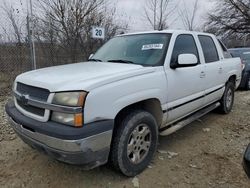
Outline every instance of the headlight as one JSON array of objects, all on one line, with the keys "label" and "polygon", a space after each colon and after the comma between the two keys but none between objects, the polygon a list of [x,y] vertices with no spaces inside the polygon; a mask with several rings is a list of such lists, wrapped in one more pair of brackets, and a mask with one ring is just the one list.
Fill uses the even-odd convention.
[{"label": "headlight", "polygon": [[[86,96],[87,96],[87,93],[85,92],[63,92],[61,93],[56,93],[53,98],[52,103],[55,104],[64,106],[75,107],[81,107],[83,108]],[[83,114],[81,113],[74,114],[58,112],[54,111],[52,113],[51,120],[57,122],[68,125],[76,127],[81,127],[83,124]]]},{"label": "headlight", "polygon": [[56,122],[72,126],[77,127],[81,127],[83,124],[83,115],[82,113],[78,114],[69,114],[58,112],[53,112],[51,118],[51,120]]},{"label": "headlight", "polygon": [[63,92],[61,93],[56,93],[54,96],[52,103],[55,104],[67,106],[72,106],[74,107],[79,106],[83,106],[84,104],[87,93],[85,92]]}]

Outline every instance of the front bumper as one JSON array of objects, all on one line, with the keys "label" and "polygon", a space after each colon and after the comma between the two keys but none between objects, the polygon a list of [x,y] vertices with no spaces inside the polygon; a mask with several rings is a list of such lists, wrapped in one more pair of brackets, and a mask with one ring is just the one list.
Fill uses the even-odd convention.
[{"label": "front bumper", "polygon": [[246,150],[243,161],[243,167],[249,178],[250,178],[250,144],[249,144]]},{"label": "front bumper", "polygon": [[89,124],[85,125],[81,128],[76,128],[68,126],[53,122],[40,122],[27,117],[20,113],[16,108],[13,102],[8,102],[5,107],[7,113],[9,117],[9,121],[15,131],[23,141],[32,147],[60,161],[72,164],[79,164],[83,165],[88,169],[101,165],[107,162],[109,154],[110,147],[112,135],[113,125],[113,120],[102,121]]}]

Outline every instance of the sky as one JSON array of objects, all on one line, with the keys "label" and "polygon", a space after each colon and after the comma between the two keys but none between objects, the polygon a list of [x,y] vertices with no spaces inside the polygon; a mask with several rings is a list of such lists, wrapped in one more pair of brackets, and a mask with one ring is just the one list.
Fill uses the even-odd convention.
[{"label": "sky", "polygon": [[[118,0],[117,6],[118,12],[125,13],[129,18],[129,22],[130,30],[133,31],[141,31],[145,30],[152,29],[147,22],[144,17],[144,8],[147,0]],[[196,23],[196,25],[200,25],[204,23],[205,18],[206,14],[210,11],[212,11],[214,4],[212,0],[199,0],[197,16]],[[185,29],[180,18],[178,13],[177,8],[176,9],[173,14],[169,17],[169,24],[170,22],[169,28],[172,29]],[[173,0],[173,4],[177,2],[179,2],[178,3],[177,7],[181,9],[185,8],[183,2],[185,1],[186,5],[190,13],[192,9],[195,2],[195,0]],[[172,4],[172,7],[176,7],[176,6]]]},{"label": "sky", "polygon": [[[124,20],[126,20],[129,26],[129,32],[152,30],[152,28],[145,19],[143,15],[144,15],[144,7],[145,5],[147,0],[110,0],[112,3],[113,1],[116,6],[118,15],[119,15],[119,19]],[[197,13],[196,25],[199,26],[203,24],[204,22],[206,13],[212,10],[213,5],[212,0],[199,0],[198,12]],[[180,17],[178,14],[178,10],[177,8],[175,9],[173,14],[170,15],[168,19],[169,23],[169,28],[172,29],[185,29],[183,25]],[[20,10],[20,13],[25,12],[27,8],[27,2],[29,2],[29,0],[0,0],[1,5],[5,2],[11,3],[14,7]],[[172,1],[174,5],[177,1],[178,2],[178,6],[179,10],[184,8],[183,2],[185,1],[186,4],[188,9],[192,9],[195,0],[169,0]],[[4,25],[5,20],[4,19],[1,15],[1,11],[0,13],[0,19],[1,25]],[[173,5],[172,6],[172,7],[176,7],[177,6]],[[31,0],[34,2],[37,0]]]}]

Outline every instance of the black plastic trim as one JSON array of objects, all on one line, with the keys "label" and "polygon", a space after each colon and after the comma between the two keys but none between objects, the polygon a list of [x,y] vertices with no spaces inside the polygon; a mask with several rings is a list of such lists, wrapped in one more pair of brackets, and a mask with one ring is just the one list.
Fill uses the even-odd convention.
[{"label": "black plastic trim", "polygon": [[17,123],[25,126],[35,131],[36,132],[47,135],[53,137],[68,140],[74,140],[86,138],[104,132],[111,130],[113,130],[114,122],[114,120],[105,120],[91,123],[83,125],[83,127],[79,128],[73,127],[58,123],[50,121],[46,122],[41,122],[28,117],[23,115],[21,112],[19,112],[15,106],[13,101],[10,101],[6,104],[5,109],[7,114]]},{"label": "black plastic trim", "polygon": [[46,102],[50,94],[50,91],[47,89],[33,86],[27,85],[23,83],[19,82],[17,82],[17,84],[16,88],[17,92],[18,92],[23,95],[28,95],[32,97],[32,98],[36,98],[38,100]]},{"label": "black plastic trim", "polygon": [[[204,107],[201,109],[197,111],[196,111],[193,113],[181,119],[176,122],[173,122],[175,123],[169,125],[162,128],[161,127],[159,131],[162,132],[172,127],[173,127],[180,122],[181,122],[186,119],[186,120],[191,118],[194,120],[191,120],[190,123],[197,118],[192,117],[194,118],[191,117],[193,116],[197,117],[198,116],[199,116],[198,118],[206,114],[207,112],[205,110],[210,109],[209,111],[211,111],[211,108],[213,109],[213,106],[216,105],[216,102],[214,103]],[[202,114],[201,116],[197,115],[197,113],[198,113],[201,112],[203,113]],[[206,112],[203,112],[201,111],[205,111]]]},{"label": "black plastic trim", "polygon": [[201,96],[186,102],[173,107],[168,109],[167,112],[168,110],[168,112],[180,107],[195,101],[200,99],[204,97],[204,95]]},{"label": "black plastic trim", "polygon": [[218,91],[224,87],[225,86],[221,87],[210,92],[204,95],[198,97],[191,100],[175,106],[168,109],[165,111],[168,112],[174,110],[180,107],[195,101],[200,99],[213,93],[217,91]]},{"label": "black plastic trim", "polygon": [[221,90],[221,89],[225,86],[221,87],[206,94],[204,95],[207,96],[217,91]]}]

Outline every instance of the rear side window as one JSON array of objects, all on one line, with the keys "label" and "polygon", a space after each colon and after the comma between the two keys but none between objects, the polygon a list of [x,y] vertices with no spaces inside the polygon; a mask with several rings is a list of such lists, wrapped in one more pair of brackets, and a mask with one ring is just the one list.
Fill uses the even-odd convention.
[{"label": "rear side window", "polygon": [[186,34],[182,34],[177,37],[176,40],[173,51],[171,61],[171,63],[176,63],[180,54],[192,54],[196,55],[199,63],[199,57],[198,52],[195,41],[192,35]]},{"label": "rear side window", "polygon": [[234,57],[241,57],[241,52],[239,50],[235,50],[229,49],[229,51],[233,58]]},{"label": "rear side window", "polygon": [[223,44],[221,40],[218,40],[219,43],[223,52],[224,59],[225,58],[232,58],[232,56],[228,51],[224,44]]},{"label": "rear side window", "polygon": [[199,35],[199,40],[201,44],[205,59],[206,64],[207,63],[211,63],[214,62],[219,61],[219,58],[217,50],[215,44],[213,40],[210,36],[207,36]]}]

